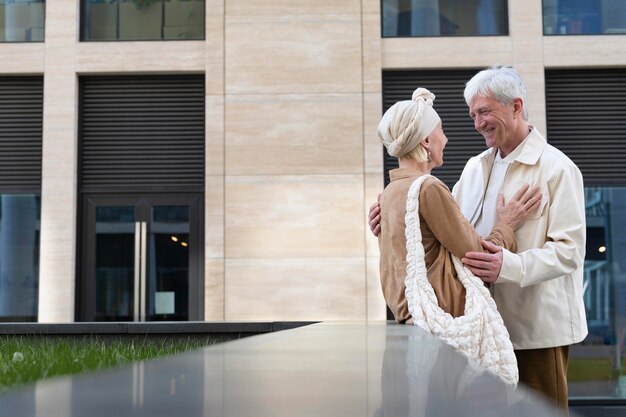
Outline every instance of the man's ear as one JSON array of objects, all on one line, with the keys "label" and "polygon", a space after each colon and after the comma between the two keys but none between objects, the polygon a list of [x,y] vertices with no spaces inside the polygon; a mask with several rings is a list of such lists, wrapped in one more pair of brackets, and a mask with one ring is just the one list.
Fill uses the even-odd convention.
[{"label": "man's ear", "polygon": [[513,103],[514,113],[517,115],[523,115],[523,99],[518,97],[513,99]]}]

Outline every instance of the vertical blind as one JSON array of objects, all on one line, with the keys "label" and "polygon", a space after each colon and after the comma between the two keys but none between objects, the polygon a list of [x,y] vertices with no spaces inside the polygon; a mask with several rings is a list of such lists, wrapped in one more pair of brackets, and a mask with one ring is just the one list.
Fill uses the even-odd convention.
[{"label": "vertical blind", "polygon": [[546,85],[547,136],[550,143],[562,151],[576,163],[582,172],[585,184],[591,186],[626,185],[626,92],[626,69],[577,69],[573,70],[547,70],[545,74]]},{"label": "vertical blind", "polygon": [[205,129],[204,120],[205,100],[203,75],[178,75],[174,76],[130,76],[86,77],[80,78],[80,186],[82,192],[113,192],[136,191],[142,192],[167,191],[204,192],[204,139]]},{"label": "vertical blind", "polygon": [[42,130],[43,106],[43,77],[0,77],[0,193],[7,192],[40,192],[41,184]]}]

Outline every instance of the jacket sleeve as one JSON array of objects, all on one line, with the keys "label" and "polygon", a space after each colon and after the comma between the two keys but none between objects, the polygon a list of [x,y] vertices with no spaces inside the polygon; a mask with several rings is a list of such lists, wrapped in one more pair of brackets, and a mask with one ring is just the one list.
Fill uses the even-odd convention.
[{"label": "jacket sleeve", "polygon": [[[480,242],[480,236],[462,213],[445,184],[438,180],[429,180],[423,184],[420,194],[420,214],[439,242],[460,259],[469,251],[484,251]],[[517,248],[514,230],[509,226],[501,222],[497,222],[492,232],[486,239],[497,245],[507,248],[511,251],[515,252]]]},{"label": "jacket sleeve", "polygon": [[503,263],[499,278],[498,283],[514,283],[522,287],[533,285],[563,276],[572,273],[583,265],[585,253],[585,238],[586,232],[584,194],[582,175],[575,165],[568,165],[548,181],[549,200],[542,216],[548,216],[545,243],[540,247],[529,249],[517,254],[504,250]]}]

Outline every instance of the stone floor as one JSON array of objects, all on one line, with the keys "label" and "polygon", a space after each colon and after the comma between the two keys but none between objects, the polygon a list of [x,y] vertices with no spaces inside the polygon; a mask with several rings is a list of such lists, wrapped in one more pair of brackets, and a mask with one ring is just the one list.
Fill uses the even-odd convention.
[{"label": "stone floor", "polygon": [[138,363],[123,368],[44,381],[25,389],[11,391],[0,396],[1,416],[74,416],[97,417],[152,416],[304,417],[455,416],[559,416],[563,415],[522,388],[514,389],[505,385],[496,377],[475,367],[453,349],[415,327],[384,323],[325,322],[236,340],[169,358]]}]

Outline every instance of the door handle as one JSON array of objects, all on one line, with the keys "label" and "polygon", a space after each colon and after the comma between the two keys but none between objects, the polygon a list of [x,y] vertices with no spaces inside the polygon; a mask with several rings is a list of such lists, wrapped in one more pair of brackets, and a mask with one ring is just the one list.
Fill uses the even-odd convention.
[{"label": "door handle", "polygon": [[146,256],[147,236],[147,225],[145,221],[141,223],[141,231],[140,254],[141,258],[140,279],[140,307],[139,321],[145,321],[146,313],[146,280],[147,260]]},{"label": "door handle", "polygon": [[135,224],[135,234],[134,257],[134,312],[133,317],[134,321],[139,321],[140,315],[140,276],[141,260],[140,255],[141,237],[141,222],[137,221]]},{"label": "door handle", "polygon": [[146,311],[146,302],[146,242],[147,230],[146,222],[136,221],[135,224],[135,240],[134,263],[134,321],[145,321]]}]

